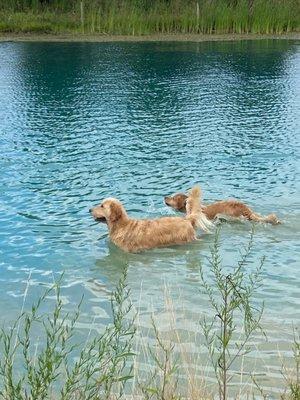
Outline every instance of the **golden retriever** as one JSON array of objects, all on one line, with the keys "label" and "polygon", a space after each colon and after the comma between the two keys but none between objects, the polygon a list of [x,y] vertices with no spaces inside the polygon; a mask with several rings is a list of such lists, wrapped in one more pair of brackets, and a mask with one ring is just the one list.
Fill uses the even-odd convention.
[{"label": "golden retriever", "polygon": [[188,243],[197,239],[196,234],[196,227],[202,228],[206,232],[211,224],[203,213],[200,201],[200,196],[201,192],[199,187],[195,186],[186,197],[186,217],[164,217],[156,219],[146,219],[142,220],[130,218],[127,213],[124,207],[119,200],[112,198],[105,199],[101,204],[89,210],[96,221],[107,223],[110,237],[113,243],[122,249],[127,252],[137,252],[158,247]]},{"label": "golden retriever", "polygon": [[[251,210],[248,206],[241,202],[236,200],[227,200],[225,201],[218,201],[208,205],[202,205],[202,210],[205,215],[209,221],[215,220],[218,216],[222,216],[234,218],[243,218],[251,221],[268,223],[275,224],[281,223],[275,214],[271,214],[266,216],[262,216],[258,214]],[[164,198],[165,204],[180,212],[186,212],[187,206],[186,208],[188,196],[183,193],[178,193],[172,196],[167,196]]]}]

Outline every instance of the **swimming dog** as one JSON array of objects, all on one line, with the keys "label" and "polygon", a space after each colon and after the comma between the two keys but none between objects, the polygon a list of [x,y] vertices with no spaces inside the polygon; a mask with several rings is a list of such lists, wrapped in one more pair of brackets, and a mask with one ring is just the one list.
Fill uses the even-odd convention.
[{"label": "swimming dog", "polygon": [[[229,217],[234,218],[243,218],[251,221],[268,223],[275,224],[281,223],[275,214],[271,214],[266,216],[262,216],[252,210],[245,204],[239,201],[235,200],[226,200],[224,201],[218,201],[211,204],[206,205],[202,205],[202,212],[206,215],[207,219],[211,221],[221,216]],[[172,196],[167,196],[164,198],[165,204],[169,206],[178,211],[185,213],[188,196],[183,193],[178,193]]]}]

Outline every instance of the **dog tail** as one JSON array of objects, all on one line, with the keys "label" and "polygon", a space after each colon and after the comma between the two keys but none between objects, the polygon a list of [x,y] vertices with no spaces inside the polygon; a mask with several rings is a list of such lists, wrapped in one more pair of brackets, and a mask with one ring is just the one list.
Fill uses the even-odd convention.
[{"label": "dog tail", "polygon": [[271,214],[266,216],[262,216],[258,214],[254,213],[253,212],[250,216],[250,220],[256,221],[258,222],[269,223],[274,225],[279,224],[281,224],[281,222],[277,217],[275,214]]},{"label": "dog tail", "polygon": [[197,227],[201,228],[204,232],[210,232],[210,230],[213,226],[213,223],[209,221],[205,214],[203,212],[201,205],[201,191],[200,186],[194,186],[190,191],[187,199],[186,206],[186,218],[191,221],[193,227]]},{"label": "dog tail", "polygon": [[271,214],[265,217],[265,222],[267,222],[275,225],[277,224],[281,224],[281,222],[277,217],[275,214]]}]

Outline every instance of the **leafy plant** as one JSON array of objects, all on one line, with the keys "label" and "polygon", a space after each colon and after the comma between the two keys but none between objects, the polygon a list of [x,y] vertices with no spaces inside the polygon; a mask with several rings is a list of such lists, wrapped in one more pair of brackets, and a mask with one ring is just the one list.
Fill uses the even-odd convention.
[{"label": "leafy plant", "polygon": [[[248,246],[243,251],[237,266],[232,268],[229,273],[222,265],[220,253],[220,243],[219,238],[220,230],[217,231],[215,238],[214,243],[211,249],[211,256],[209,260],[210,267],[213,277],[213,283],[210,285],[206,280],[203,268],[200,269],[201,285],[208,297],[213,316],[212,318],[203,318],[201,325],[209,355],[217,379],[220,399],[225,400],[228,398],[228,387],[232,376],[230,372],[234,362],[240,357],[248,353],[251,349],[248,344],[252,334],[257,330],[261,329],[260,323],[263,312],[263,304],[257,309],[251,302],[254,291],[258,288],[261,283],[261,274],[263,263],[263,258],[254,273],[248,274],[245,270],[253,244],[253,237],[254,231],[252,230]],[[238,329],[238,321],[243,323],[242,331],[237,338]]]},{"label": "leafy plant", "polygon": [[[104,332],[81,346],[76,362],[72,361],[79,347],[73,341],[75,327],[80,314],[80,303],[74,314],[64,313],[63,304],[60,293],[60,281],[44,293],[32,307],[30,312],[22,313],[13,325],[9,328],[2,328],[0,335],[0,345],[2,349],[2,355],[0,361],[0,379],[2,377],[0,398],[7,400],[39,400],[51,398],[66,400],[109,399],[118,398],[122,396],[126,382],[132,378],[132,359],[134,355],[132,348],[132,343],[135,332],[134,318],[130,317],[132,305],[129,299],[130,292],[126,286],[126,280],[127,268],[111,298],[112,312],[112,324],[105,328]],[[40,308],[45,302],[49,293],[56,292],[56,304],[51,315],[40,314]],[[40,330],[42,338],[40,348],[35,347],[34,339],[36,330]],[[22,370],[17,367],[21,361],[24,366]]]}]

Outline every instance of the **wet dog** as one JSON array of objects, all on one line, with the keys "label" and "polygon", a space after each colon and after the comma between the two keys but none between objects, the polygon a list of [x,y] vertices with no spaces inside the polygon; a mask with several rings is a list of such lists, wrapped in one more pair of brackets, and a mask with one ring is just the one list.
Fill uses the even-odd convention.
[{"label": "wet dog", "polygon": [[110,237],[113,243],[125,251],[130,252],[137,252],[158,247],[182,244],[197,240],[196,233],[198,227],[207,232],[211,224],[203,212],[200,200],[201,189],[197,186],[190,190],[189,195],[186,195],[185,208],[186,215],[183,217],[164,217],[156,219],[134,219],[129,217],[124,207],[119,200],[112,198],[105,199],[101,204],[94,207],[90,211],[96,221],[107,223]]},{"label": "wet dog", "polygon": [[[275,224],[281,223],[275,214],[271,214],[266,216],[262,216],[252,210],[245,204],[239,201],[235,200],[226,200],[224,201],[218,201],[208,205],[202,205],[202,210],[206,217],[211,221],[221,217],[228,217],[238,219],[244,219],[257,222],[261,222]],[[167,196],[164,198],[165,204],[169,206],[178,211],[186,213],[187,195],[183,193],[178,193],[172,196]]]}]

